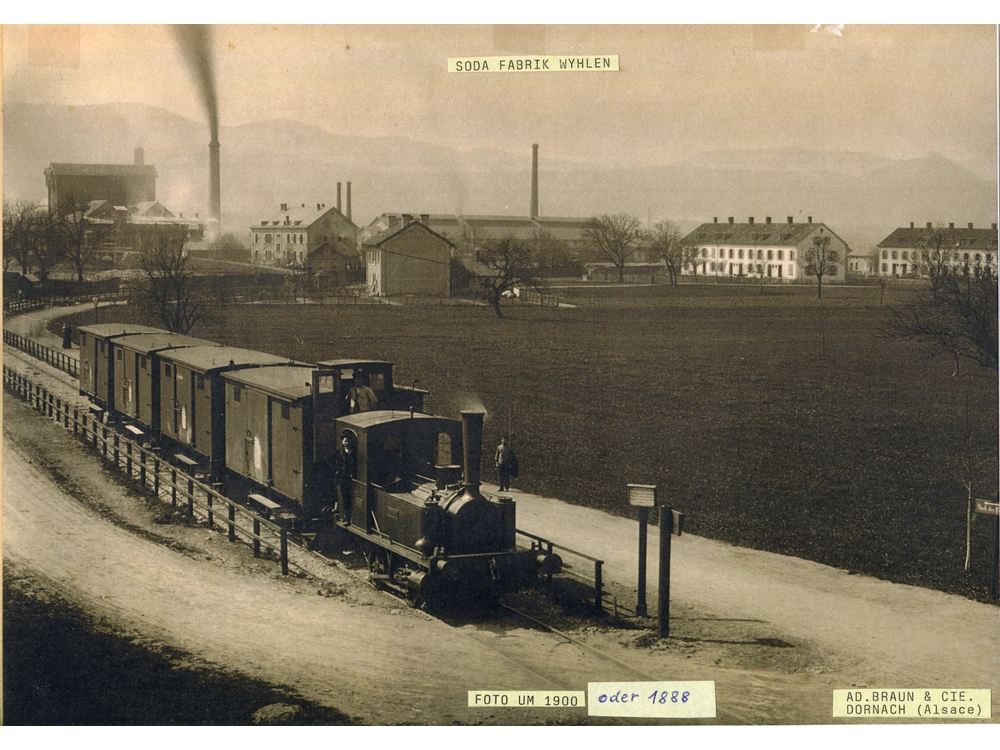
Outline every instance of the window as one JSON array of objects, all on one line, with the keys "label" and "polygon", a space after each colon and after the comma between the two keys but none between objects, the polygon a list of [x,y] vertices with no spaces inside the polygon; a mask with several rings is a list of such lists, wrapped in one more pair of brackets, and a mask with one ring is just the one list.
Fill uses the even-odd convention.
[{"label": "window", "polygon": [[896,250],[892,251],[892,258],[893,260],[897,260],[898,258],[898,251],[894,251]]},{"label": "window", "polygon": [[116,359],[121,362],[123,358],[121,349],[117,349],[119,350],[116,350]]},{"label": "window", "polygon": [[980,253],[976,253],[975,256],[975,262],[978,263],[981,261],[981,257]]},{"label": "window", "polygon": [[260,237],[259,233],[255,233],[254,236],[254,244],[259,244],[260,242]]},{"label": "window", "polygon": [[789,260],[795,260],[795,251],[793,250],[789,250]]},{"label": "window", "polygon": [[233,395],[233,399],[236,403],[241,401],[241,393],[242,389],[238,386],[234,386]]},{"label": "window", "polygon": [[773,260],[773,257],[774,251],[769,249],[767,252],[767,259],[769,260]]},{"label": "window", "polygon": [[883,250],[882,253],[882,258],[885,259],[883,260],[888,259],[888,252],[887,250]]},{"label": "window", "polygon": [[908,260],[908,251],[902,251],[902,252],[901,256],[903,260]]},{"label": "window", "polygon": [[268,233],[267,233],[264,240],[265,244],[271,244],[272,242],[272,234]]},{"label": "window", "polygon": [[969,253],[965,252],[967,253],[963,253],[963,258],[964,262],[968,263],[969,259]]},{"label": "window", "polygon": [[[740,248],[738,252],[738,256],[741,261],[744,257],[744,249]],[[741,263],[741,267],[742,269],[742,265]]]},{"label": "window", "polygon": [[728,252],[728,256],[730,259],[734,258],[734,251],[731,247]]},{"label": "window", "polygon": [[780,262],[780,260],[784,260],[784,251],[782,250],[778,250],[777,253],[777,258]]},{"label": "window", "polygon": [[882,263],[881,269],[883,273],[886,273],[888,269],[888,264],[886,263]]},{"label": "window", "polygon": [[[708,257],[708,252],[707,248],[702,248],[702,255],[703,259]],[[103,344],[102,346],[102,351],[103,349]]]}]

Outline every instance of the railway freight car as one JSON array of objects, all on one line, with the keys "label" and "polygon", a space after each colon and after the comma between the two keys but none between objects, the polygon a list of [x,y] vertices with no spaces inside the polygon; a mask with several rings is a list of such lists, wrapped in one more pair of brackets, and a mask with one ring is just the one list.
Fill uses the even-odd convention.
[{"label": "railway freight car", "polygon": [[161,367],[159,356],[163,351],[196,346],[218,347],[212,341],[172,333],[159,331],[155,333],[141,333],[112,339],[109,344],[114,365],[108,384],[115,392],[114,412],[133,422],[154,436],[160,433]]},{"label": "railway freight car", "polygon": [[80,351],[79,376],[79,394],[88,396],[102,409],[113,410],[115,405],[115,390],[109,387],[109,383],[113,382],[114,363],[110,342],[121,337],[146,333],[167,333],[148,326],[117,323],[87,325],[78,328]]},{"label": "railway freight car", "polygon": [[213,481],[220,479],[225,465],[225,386],[221,377],[223,373],[244,369],[289,364],[289,359],[280,356],[234,347],[213,345],[171,349],[160,352],[160,425],[161,443],[171,446],[198,463],[206,463]]}]

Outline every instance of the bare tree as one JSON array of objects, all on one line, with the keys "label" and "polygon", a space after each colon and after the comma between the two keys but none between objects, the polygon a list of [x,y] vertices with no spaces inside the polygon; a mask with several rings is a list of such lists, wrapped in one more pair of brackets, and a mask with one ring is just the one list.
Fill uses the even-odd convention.
[{"label": "bare tree", "polygon": [[882,332],[893,338],[916,340],[930,344],[930,356],[947,355],[955,358],[957,375],[959,358],[971,359],[987,369],[998,370],[997,278],[989,265],[966,265],[959,267],[952,267],[940,274],[932,290],[921,294],[916,301],[904,308],[892,311],[892,315]]},{"label": "bare tree", "polygon": [[818,298],[822,299],[822,280],[823,276],[835,273],[835,264],[838,260],[838,252],[830,248],[831,239],[829,235],[822,234],[812,237],[812,246],[803,251],[804,271],[806,275],[816,276],[818,284]]},{"label": "bare tree", "polygon": [[220,260],[245,263],[249,263],[251,259],[251,250],[232,232],[221,234],[211,245],[211,251],[212,255],[216,260]]},{"label": "bare tree", "polygon": [[41,239],[37,235],[40,229],[43,211],[34,203],[18,201],[14,202],[3,201],[3,267],[6,272],[14,262],[20,266],[22,275],[28,273],[34,254],[34,244]]},{"label": "bare tree", "polygon": [[535,258],[534,253],[528,243],[507,235],[503,238],[486,242],[476,254],[476,261],[490,271],[490,275],[482,277],[483,299],[492,306],[498,318],[503,318],[500,302],[504,297],[511,296],[518,287],[536,290],[540,287],[540,281],[534,274]]},{"label": "bare tree", "polygon": [[77,281],[83,281],[84,268],[99,248],[103,246],[112,232],[112,225],[98,220],[92,221],[86,214],[87,205],[76,205],[70,213],[60,216],[53,217],[53,240],[61,245],[62,255],[72,263],[77,273]]},{"label": "bare tree", "polygon": [[597,257],[605,258],[618,269],[619,282],[623,281],[625,264],[638,248],[643,238],[643,233],[640,220],[636,217],[626,214],[604,215],[589,220],[582,233],[583,238]]},{"label": "bare tree", "polygon": [[657,256],[663,260],[670,278],[671,286],[676,287],[680,273],[690,260],[691,247],[681,244],[682,234],[676,223],[672,221],[666,220],[655,224],[652,230],[647,234],[647,241]]},{"label": "bare tree", "polygon": [[143,317],[158,322],[171,331],[184,334],[188,333],[196,323],[207,316],[204,288],[188,267],[188,257],[184,247],[185,231],[160,229],[141,235],[139,254],[140,278],[131,289],[129,302]]},{"label": "bare tree", "polygon": [[550,231],[545,229],[536,229],[528,242],[539,268],[547,269],[563,267],[573,264],[566,241],[556,239]]},{"label": "bare tree", "polygon": [[931,280],[932,290],[936,290],[940,281],[945,279],[958,259],[957,247],[958,243],[954,230],[948,229],[939,224],[935,227],[925,229],[922,235],[917,242],[917,247],[920,254],[916,266],[919,274],[927,277]]}]

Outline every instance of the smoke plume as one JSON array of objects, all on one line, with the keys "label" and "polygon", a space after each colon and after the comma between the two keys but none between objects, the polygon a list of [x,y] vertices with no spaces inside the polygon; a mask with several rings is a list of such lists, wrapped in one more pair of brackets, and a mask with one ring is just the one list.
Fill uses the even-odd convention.
[{"label": "smoke plume", "polygon": [[183,57],[196,81],[209,121],[212,142],[218,142],[218,112],[213,63],[210,27],[205,25],[175,25],[173,31]]}]

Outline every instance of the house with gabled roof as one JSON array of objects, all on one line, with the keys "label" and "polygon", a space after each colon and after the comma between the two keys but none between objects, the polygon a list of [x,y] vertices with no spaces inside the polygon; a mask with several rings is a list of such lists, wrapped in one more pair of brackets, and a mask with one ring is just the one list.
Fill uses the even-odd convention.
[{"label": "house with gabled roof", "polygon": [[94,200],[106,200],[114,205],[123,206],[136,205],[141,202],[156,200],[156,171],[153,166],[144,164],[144,150],[140,147],[135,149],[133,164],[95,164],[51,163],[44,171],[48,196],[49,212],[62,214],[70,213]]},{"label": "house with gabled roof", "polygon": [[439,234],[422,222],[413,221],[408,217],[404,223],[392,226],[364,242],[367,290],[372,296],[419,295],[450,296],[451,280],[451,259],[455,244]]},{"label": "house with gabled roof", "polygon": [[358,227],[336,208],[322,203],[294,205],[281,204],[278,210],[250,227],[251,263],[272,267],[304,267],[309,254],[326,243],[337,254],[358,256],[357,241]]},{"label": "house with gabled roof", "polygon": [[971,222],[963,229],[950,222],[948,227],[927,222],[925,227],[916,227],[912,221],[908,227],[899,227],[878,243],[877,276],[915,276],[926,275],[927,263],[953,268],[968,267],[991,267],[995,273],[997,269],[998,235],[997,224],[993,223],[991,229],[977,228]]},{"label": "house with gabled roof", "polygon": [[790,282],[802,281],[809,278],[805,272],[808,252],[813,246],[813,237],[828,236],[833,268],[823,278],[824,283],[844,283],[850,246],[824,224],[816,221],[810,216],[806,222],[795,222],[793,217],[787,217],[786,223],[772,223],[771,217],[765,217],[765,223],[756,223],[753,216],[745,223],[736,223],[733,217],[728,217],[728,223],[719,223],[717,216],[712,223],[704,223],[687,235],[681,243],[688,248],[688,261],[682,271],[682,275],[765,278],[777,281]]}]

